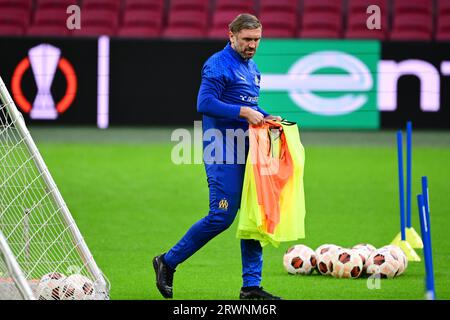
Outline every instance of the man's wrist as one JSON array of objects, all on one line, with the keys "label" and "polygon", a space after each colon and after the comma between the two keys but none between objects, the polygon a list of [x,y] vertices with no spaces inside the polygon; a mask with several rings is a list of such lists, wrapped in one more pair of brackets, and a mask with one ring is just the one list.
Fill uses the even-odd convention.
[{"label": "man's wrist", "polygon": [[240,110],[239,116],[242,118],[247,118],[248,112],[248,107],[242,106],[241,105]]}]

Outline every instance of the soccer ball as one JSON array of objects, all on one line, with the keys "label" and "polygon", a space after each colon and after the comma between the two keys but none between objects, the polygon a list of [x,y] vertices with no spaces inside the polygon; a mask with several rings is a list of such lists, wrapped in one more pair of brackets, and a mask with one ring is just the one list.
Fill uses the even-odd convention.
[{"label": "soccer ball", "polygon": [[371,253],[377,249],[373,246],[374,245],[363,243],[359,244],[358,244],[352,247],[352,249],[357,251],[361,257],[363,262],[363,272],[365,272],[367,268],[367,264],[366,263]]},{"label": "soccer ball", "polygon": [[64,274],[57,272],[52,272],[54,273],[49,273],[42,276],[35,290],[35,294],[38,300],[60,300],[60,295],[61,285],[66,278]]},{"label": "soccer ball", "polygon": [[369,257],[367,263],[367,268],[366,272],[370,275],[378,275],[382,278],[394,278],[398,273],[400,269],[400,260],[395,259],[388,248],[381,248],[374,251]]},{"label": "soccer ball", "polygon": [[334,244],[324,244],[320,246],[315,250],[316,257],[317,256],[329,251],[334,252],[335,252],[343,247],[338,246]]},{"label": "soccer ball", "polygon": [[316,253],[317,265],[317,269],[321,275],[330,275],[331,273],[330,269],[331,267],[331,260],[335,252],[339,250],[341,248],[340,247],[333,244],[325,244],[318,247],[315,252]]},{"label": "soccer ball", "polygon": [[356,250],[348,249],[340,249],[336,252],[335,252],[331,260],[331,276],[338,278],[358,278],[362,273],[363,269],[363,265],[362,258]]},{"label": "soccer ball", "polygon": [[92,300],[94,297],[94,284],[91,280],[84,276],[79,274],[73,274],[66,278],[63,283],[60,292],[60,300]]},{"label": "soccer ball", "polygon": [[388,245],[383,247],[389,251],[393,258],[399,261],[399,269],[397,275],[398,276],[402,274],[406,269],[408,265],[408,260],[406,255],[403,250],[399,247],[395,245]]},{"label": "soccer ball", "polygon": [[297,274],[308,275],[312,273],[316,266],[316,259],[315,252],[310,248],[304,245],[294,245],[287,250],[284,256],[283,261],[284,266],[286,271],[291,274]]},{"label": "soccer ball", "polygon": [[370,253],[371,253],[376,250],[376,246],[375,248],[373,245],[366,243],[360,243],[352,247],[352,249],[357,249],[357,250],[361,249],[369,252]]}]

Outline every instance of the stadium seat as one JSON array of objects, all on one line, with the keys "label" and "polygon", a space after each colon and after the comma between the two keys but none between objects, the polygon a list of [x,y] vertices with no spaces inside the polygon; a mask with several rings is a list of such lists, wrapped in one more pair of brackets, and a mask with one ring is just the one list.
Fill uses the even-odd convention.
[{"label": "stadium seat", "polygon": [[55,25],[32,25],[27,28],[26,33],[27,35],[32,36],[67,36],[69,31],[65,26]]},{"label": "stadium seat", "polygon": [[208,30],[207,35],[208,38],[224,39],[228,39],[228,26],[231,21],[241,12],[234,10],[224,10],[222,11],[214,11],[212,17],[212,27]]},{"label": "stadium seat", "polygon": [[269,38],[293,38],[296,36],[297,24],[297,16],[295,11],[286,12],[278,11],[265,11],[260,14],[259,18],[263,25],[263,36]]},{"label": "stadium seat", "polygon": [[79,5],[79,1],[77,0],[36,0],[36,8],[39,9],[43,9],[54,8],[52,9],[60,8],[65,10],[68,6],[73,5]]},{"label": "stadium seat", "polygon": [[65,35],[69,32],[66,25],[67,15],[66,10],[63,10],[63,8],[39,8],[35,10],[32,25],[29,26],[26,31],[26,34],[31,35],[56,35],[58,36]]},{"label": "stadium seat", "polygon": [[25,32],[25,28],[21,27],[22,26],[4,24],[0,24],[0,36],[23,36]]},{"label": "stadium seat", "polygon": [[117,35],[121,37],[132,38],[153,38],[160,37],[162,32],[158,29],[151,26],[122,26],[119,30],[117,34]]},{"label": "stadium seat", "polygon": [[387,36],[388,26],[388,22],[387,15],[381,15],[381,29],[368,29],[367,24],[367,20],[368,16],[365,12],[354,11],[351,15],[350,12],[347,16],[348,19],[347,24],[347,28],[343,37],[351,39],[372,39],[385,40]]},{"label": "stadium seat", "polygon": [[15,36],[24,34],[27,27],[30,22],[31,12],[32,12],[31,8],[32,2],[29,0],[0,0],[0,35],[11,35]]},{"label": "stadium seat", "polygon": [[34,0],[0,0],[0,10],[7,9],[22,9],[31,12],[32,7],[33,3]]},{"label": "stadium seat", "polygon": [[151,10],[156,11],[158,12],[163,10],[164,8],[165,1],[163,0],[125,0],[125,10]]},{"label": "stadium seat", "polygon": [[427,41],[432,40],[433,34],[433,23],[432,16],[427,14],[419,13],[406,13],[404,14],[396,14],[393,18],[393,26],[388,39],[393,40]]},{"label": "stadium seat", "polygon": [[215,3],[215,11],[234,11],[242,13],[250,13],[254,14],[256,13],[255,6],[255,1],[253,0],[216,0]]},{"label": "stadium seat", "polygon": [[209,9],[209,4],[208,0],[170,0],[170,11],[179,10],[195,10],[204,11]]},{"label": "stadium seat", "polygon": [[297,13],[298,11],[299,5],[299,1],[297,0],[260,0],[259,5],[259,10],[260,14],[266,12],[270,11],[273,12],[290,12]]},{"label": "stadium seat", "polygon": [[153,9],[144,8],[146,9],[127,9],[124,14],[123,23],[118,32],[118,36],[137,37],[156,37],[161,34],[162,24],[162,11],[158,11]]},{"label": "stadium seat", "polygon": [[399,14],[403,15],[404,14],[426,14],[431,15],[433,12],[433,0],[394,0],[393,3],[393,13],[394,17]]},{"label": "stadium seat", "polygon": [[8,8],[4,9],[2,8],[0,11],[0,25],[7,26],[5,25],[13,26],[17,26],[21,28],[25,29],[26,27],[29,23],[29,12],[25,10],[21,9]]},{"label": "stadium seat", "polygon": [[337,13],[341,14],[343,5],[343,1],[341,0],[303,0],[303,6],[302,10],[304,15],[308,15],[311,13]]},{"label": "stadium seat", "polygon": [[439,16],[442,15],[450,15],[450,1],[446,0],[438,0],[437,7],[437,13]]},{"label": "stadium seat", "polygon": [[117,12],[122,9],[121,8],[121,0],[82,0],[82,9],[103,10],[107,10],[115,12]]},{"label": "stadium seat", "polygon": [[299,37],[304,38],[329,38],[334,39],[342,37],[342,17],[340,12],[334,12],[330,11],[325,13],[315,12],[305,12],[303,16],[301,25],[301,29],[299,33]]},{"label": "stadium seat", "polygon": [[435,38],[438,41],[450,41],[450,16],[447,16],[446,20],[439,21]]},{"label": "stadium seat", "polygon": [[438,41],[450,41],[450,1],[446,0],[440,0],[437,4],[437,12],[436,14],[437,18],[436,32],[435,39]]},{"label": "stadium seat", "polygon": [[387,4],[387,0],[348,0],[347,13],[348,16],[353,15],[351,14],[367,13],[367,8],[371,5],[376,5],[380,7],[382,15],[386,15],[386,20],[389,15],[389,9]]},{"label": "stadium seat", "polygon": [[76,30],[72,30],[70,31],[70,35],[78,37],[97,37],[102,35],[113,36],[116,34],[116,29],[110,25],[86,25],[81,28],[82,29]]},{"label": "stadium seat", "polygon": [[406,40],[415,41],[413,40],[427,41],[433,39],[433,0],[396,0],[393,4],[393,17],[392,28],[389,37],[390,40]]},{"label": "stadium seat", "polygon": [[200,38],[205,37],[206,33],[207,19],[207,11],[189,10],[177,10],[169,12],[169,19],[167,28],[163,32],[163,36],[170,38]]},{"label": "stadium seat", "polygon": [[115,35],[118,24],[118,11],[114,11],[112,8],[106,9],[99,9],[95,7],[91,7],[85,8],[83,6],[81,29],[77,30],[71,30],[70,33],[75,36],[83,36],[106,35]]}]

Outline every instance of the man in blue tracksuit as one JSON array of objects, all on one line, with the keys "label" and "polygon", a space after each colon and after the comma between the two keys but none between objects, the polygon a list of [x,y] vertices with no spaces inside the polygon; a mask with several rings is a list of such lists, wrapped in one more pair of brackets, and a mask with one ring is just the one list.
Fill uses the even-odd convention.
[{"label": "man in blue tracksuit", "polygon": [[[202,80],[198,95],[197,108],[203,117],[204,160],[209,190],[210,209],[208,215],[193,225],[178,243],[164,254],[155,257],[152,262],[155,269],[157,286],[162,295],[167,298],[172,298],[173,294],[172,285],[175,268],[192,255],[213,238],[231,225],[240,206],[241,194],[245,169],[245,161],[248,150],[248,136],[244,136],[248,129],[249,124],[258,125],[269,119],[279,118],[268,114],[258,106],[260,74],[252,58],[256,52],[261,36],[262,26],[255,16],[247,14],[240,14],[229,25],[230,41],[223,50],[212,55],[205,63],[202,70]],[[262,249],[258,240],[241,240],[242,269],[243,283],[240,294],[240,299],[281,299],[263,290],[260,286],[262,270]]]}]

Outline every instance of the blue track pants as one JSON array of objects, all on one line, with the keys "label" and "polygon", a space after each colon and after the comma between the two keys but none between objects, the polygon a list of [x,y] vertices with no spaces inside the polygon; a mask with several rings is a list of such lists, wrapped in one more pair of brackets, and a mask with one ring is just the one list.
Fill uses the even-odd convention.
[{"label": "blue track pants", "polygon": [[[164,258],[167,264],[174,269],[181,263],[187,259],[202,247],[210,240],[220,233],[228,228],[233,222],[240,206],[241,195],[245,169],[245,165],[241,164],[205,164],[206,171],[209,189],[209,214],[194,224],[174,247],[173,247],[166,253]],[[242,274],[244,287],[251,286],[260,286],[262,271],[262,248],[259,241],[253,240],[241,240]]]}]

